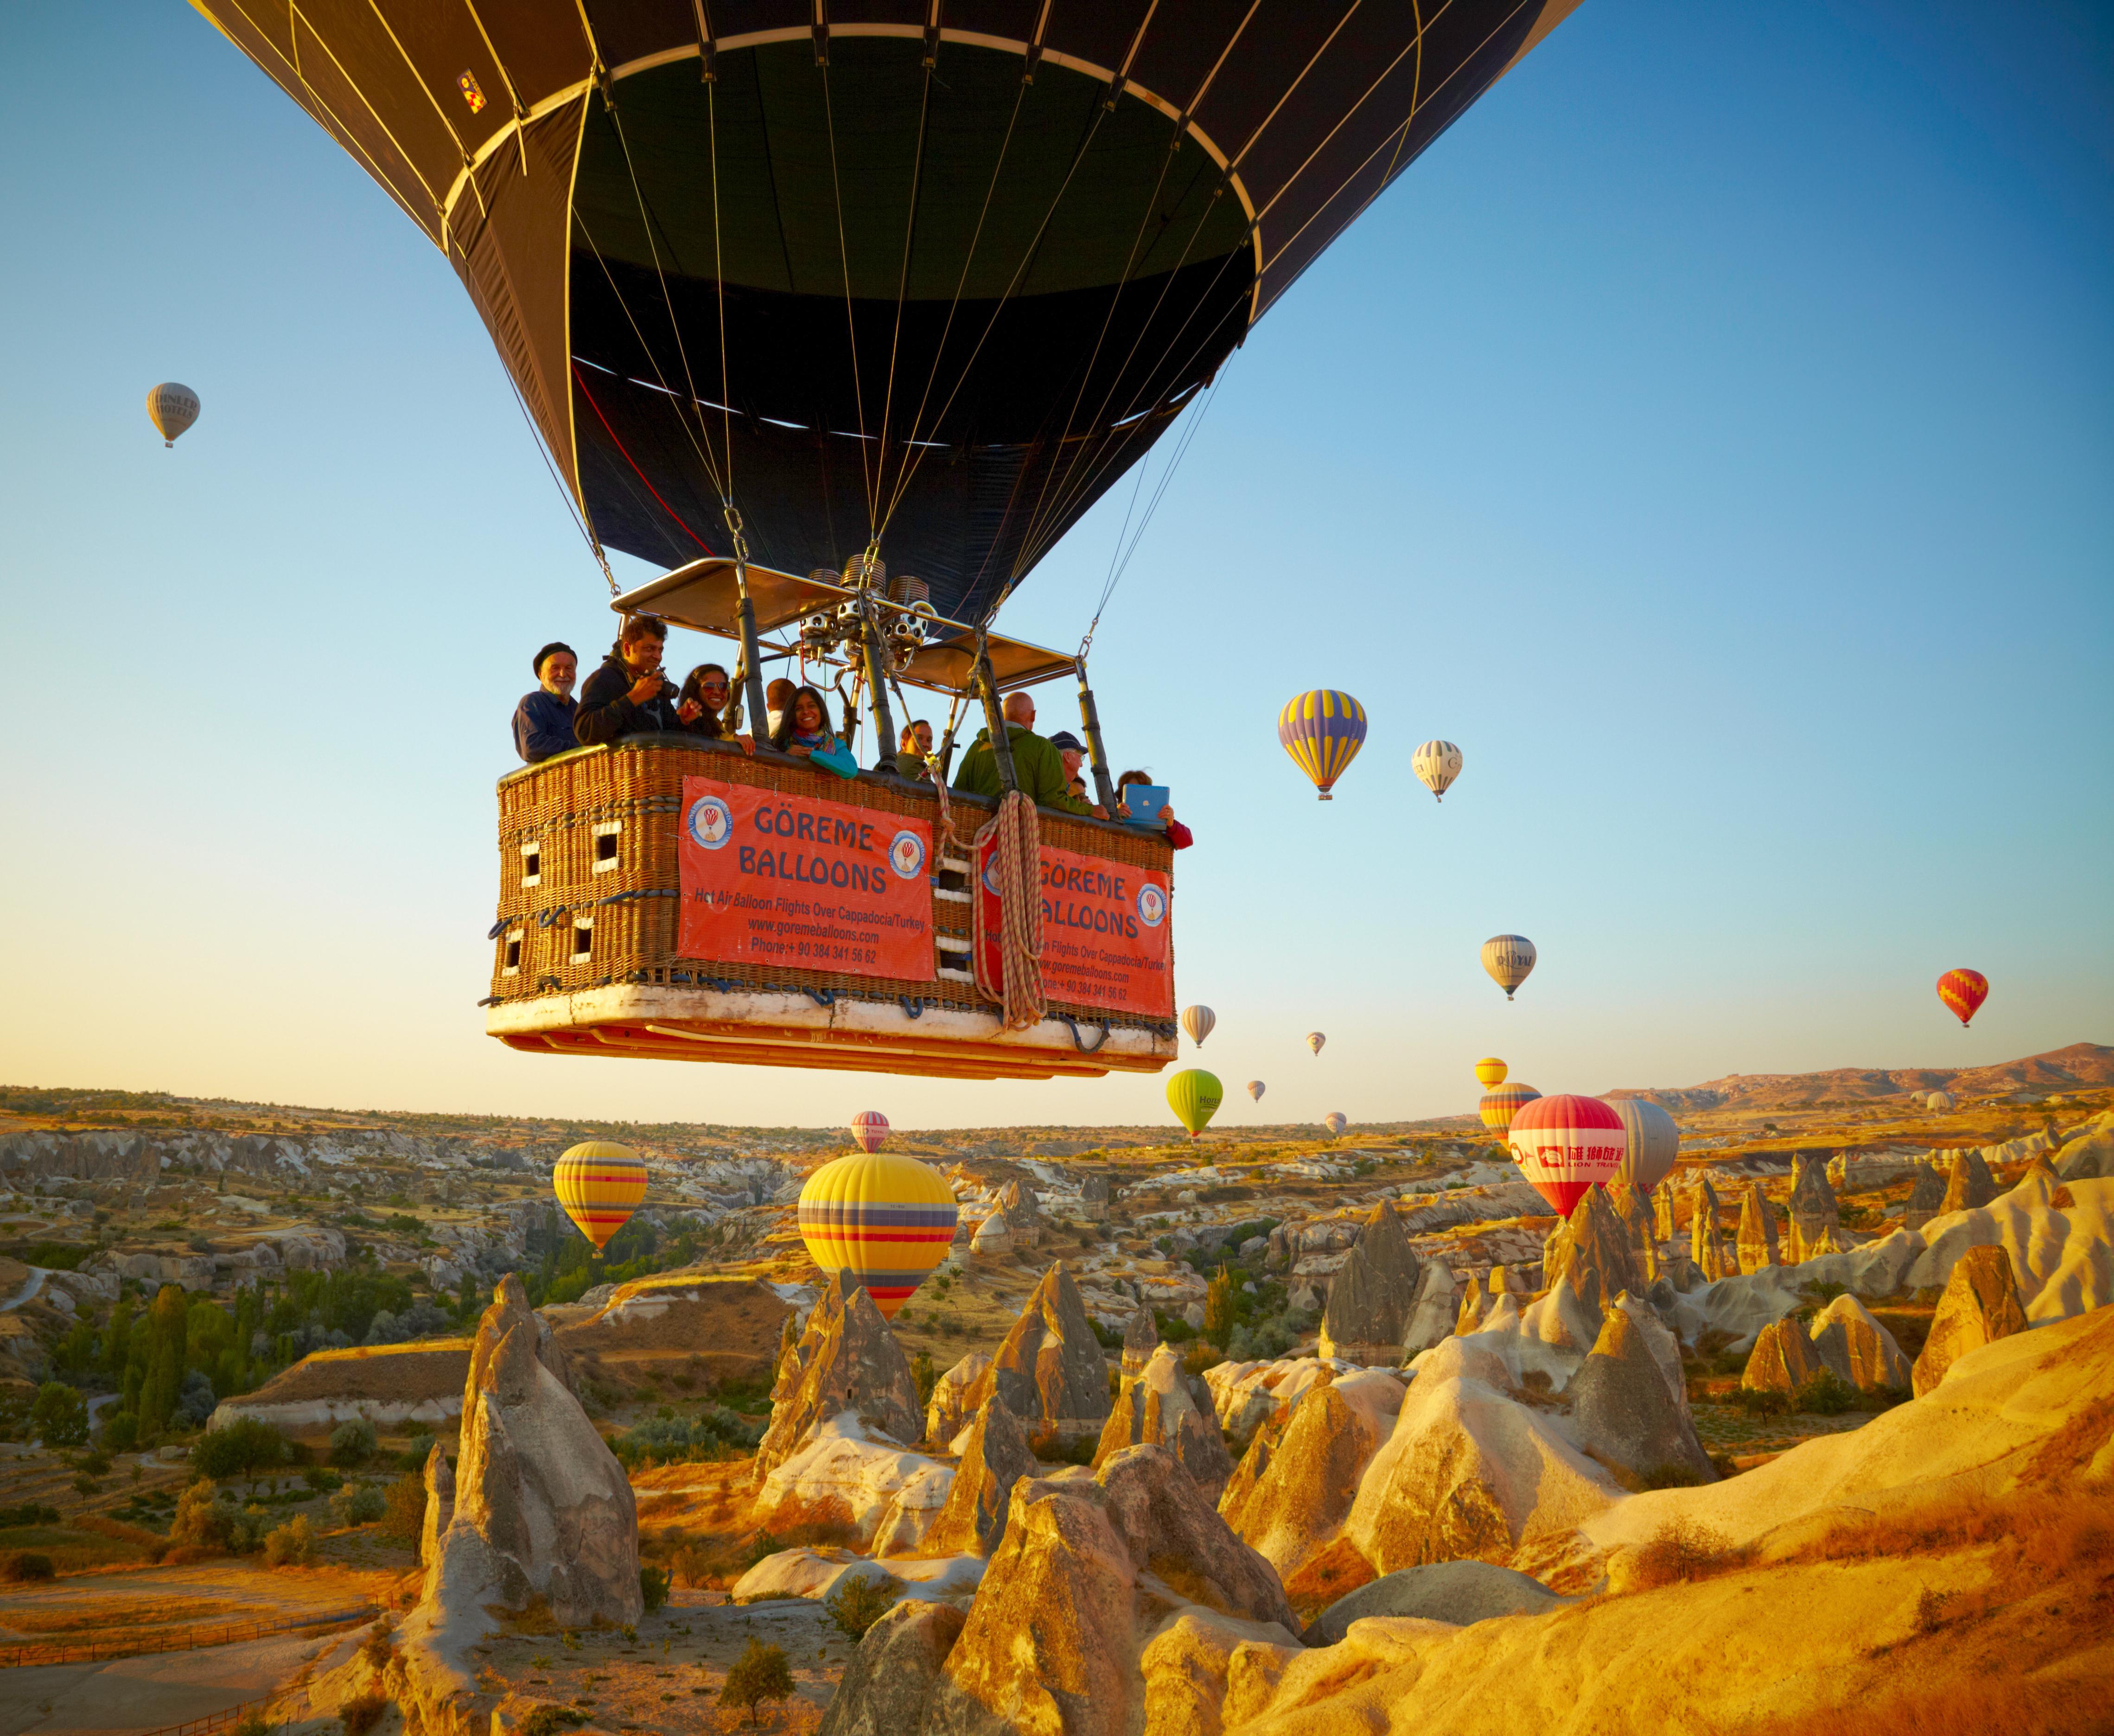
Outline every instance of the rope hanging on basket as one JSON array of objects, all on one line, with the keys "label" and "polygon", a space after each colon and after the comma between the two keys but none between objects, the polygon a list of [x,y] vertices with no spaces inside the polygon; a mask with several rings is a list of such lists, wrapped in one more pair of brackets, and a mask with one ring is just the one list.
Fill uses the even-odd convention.
[{"label": "rope hanging on basket", "polygon": [[1002,1025],[1007,1030],[1024,1028],[1041,1022],[1046,1010],[1039,961],[1044,946],[1039,884],[1039,830],[1036,807],[1023,792],[1015,790],[1004,795],[996,814],[977,831],[971,859],[972,874],[986,840],[995,837],[993,864],[1000,906],[1002,985],[990,982],[986,949],[972,949],[977,988],[985,997],[1003,1005]]}]

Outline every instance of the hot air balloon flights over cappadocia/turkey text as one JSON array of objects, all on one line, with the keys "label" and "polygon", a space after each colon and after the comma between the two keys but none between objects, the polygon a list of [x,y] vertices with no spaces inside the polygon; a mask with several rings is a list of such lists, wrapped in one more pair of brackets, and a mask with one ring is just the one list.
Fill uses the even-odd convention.
[{"label": "hot air balloon flights over cappadocia/turkey text", "polygon": [[[428,1047],[452,1096],[416,1113],[247,1096],[0,1084],[0,1618],[25,1704],[54,1730],[976,1734],[1579,1728],[2103,1732],[2114,1450],[2114,1045],[2041,1038],[2058,1005],[2106,1011],[2042,959],[2104,937],[2098,893],[2072,912],[2049,860],[2098,835],[2040,802],[2032,886],[1991,868],[2016,795],[1980,772],[1940,848],[1911,735],[1860,737],[1828,659],[1854,639],[1859,680],[1906,653],[1865,614],[1910,558],[1924,682],[1961,645],[1931,538],[2005,552],[2006,584],[2089,539],[2060,510],[2067,482],[1985,380],[2029,338],[2061,353],[2073,396],[2104,374],[2103,335],[1998,293],[2025,260],[2084,256],[2097,209],[1989,167],[2037,127],[1891,110],[1860,124],[1887,141],[1885,199],[1836,112],[1858,83],[1833,75],[1840,19],[1771,20],[1803,57],[1768,82],[1768,148],[1727,146],[1765,57],[1753,20],[1679,11],[1603,20],[1572,0],[1210,7],[1197,0],[192,0],[222,84],[169,60],[219,153],[221,204],[273,210],[284,260],[258,284],[214,235],[262,363],[136,293],[77,376],[97,382],[115,444],[102,539],[169,552],[229,499],[318,546],[264,609],[225,552],[247,632],[315,642],[295,690],[262,705],[216,667],[128,805],[211,798],[214,763],[278,777],[276,743],[219,734],[231,688],[318,754],[259,813],[247,799],[244,920],[186,977],[187,941],[137,945],[104,972],[90,924],[65,923],[106,1001],[92,1021],[208,1035],[208,1069],[328,1065],[372,1026]],[[374,839],[484,837],[387,940],[308,862],[300,915],[313,956],[275,945],[276,831],[325,838],[372,880]],[[513,704],[512,759],[463,762],[437,698],[416,761],[399,751],[397,675],[464,689],[488,630],[537,687]],[[407,365],[336,376],[336,415],[396,423],[353,468],[286,430],[300,352],[263,341],[269,302],[353,355],[400,341]],[[419,345],[433,317],[349,218],[319,267],[304,183],[334,175],[387,218],[469,335],[477,368],[442,377]],[[552,482],[548,511],[468,534],[489,571],[446,573],[429,507],[362,490],[437,449],[423,482],[490,520],[487,465]],[[1991,739],[2068,743],[2089,730],[2030,728],[2089,608],[2042,645],[2049,677],[2021,698],[2009,666],[1979,688]],[[1926,335],[1856,414],[1793,350],[1869,385],[1868,303]],[[171,193],[195,143],[98,107],[134,172]],[[41,658],[84,681],[88,630],[129,612],[101,578],[53,590],[76,634]],[[380,527],[432,613],[414,632],[382,623],[398,575],[331,562]],[[1986,102],[2025,52],[1948,19],[1982,76],[1936,108]],[[441,997],[359,977],[417,943],[453,973]],[[1818,302],[1811,277],[1838,204],[1865,213],[1833,272],[1858,295]],[[1869,887],[1837,781],[1909,864]],[[153,840],[170,926],[211,876]],[[1747,737],[1765,735],[1813,812],[1787,819]],[[405,812],[373,826],[348,765],[373,761]],[[1614,201],[1606,140],[1650,163],[1648,188]],[[1929,492],[1842,457],[1839,424]],[[342,811],[304,832],[295,786],[327,785]],[[68,716],[150,717],[126,683]],[[76,20],[64,66],[114,65]],[[1648,482],[1650,535],[1609,515]],[[1915,32],[1865,81],[1897,86]],[[222,987],[251,992],[242,1022],[216,1022]]]}]

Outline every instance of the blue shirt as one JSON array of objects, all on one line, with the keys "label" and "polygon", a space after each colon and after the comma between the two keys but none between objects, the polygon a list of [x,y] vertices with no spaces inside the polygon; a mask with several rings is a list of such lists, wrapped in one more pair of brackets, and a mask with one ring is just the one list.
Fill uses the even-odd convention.
[{"label": "blue shirt", "polygon": [[570,697],[561,699],[540,687],[521,699],[513,718],[514,740],[518,753],[526,763],[534,764],[579,746],[573,726],[578,703]]}]

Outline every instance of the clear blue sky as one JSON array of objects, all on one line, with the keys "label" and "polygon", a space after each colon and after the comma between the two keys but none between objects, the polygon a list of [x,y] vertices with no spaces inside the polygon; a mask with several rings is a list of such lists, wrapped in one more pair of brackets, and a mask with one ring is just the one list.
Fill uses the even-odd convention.
[{"label": "clear blue sky", "polygon": [[[1100,630],[1096,673],[1116,757],[1165,779],[1201,841],[1178,864],[1178,987],[1219,1011],[1204,1064],[1271,1087],[1261,1111],[1232,1096],[1225,1119],[1380,1120],[1471,1108],[1473,1059],[1494,1051],[1543,1091],[1690,1082],[1731,1071],[1986,1062],[2114,1034],[2114,31],[2103,9],[1889,1],[1750,7],[1588,0],[1311,270],[1240,352]],[[492,789],[536,644],[606,643],[605,593],[446,262],[341,151],[197,16],[168,3],[6,7],[0,53],[15,76],[0,120],[4,547],[0,612],[17,721],[0,752],[0,888],[8,914],[0,1077],[344,1105],[817,1123],[872,1105],[904,1125],[1165,1120],[1160,1080],[997,1085],[515,1056],[481,1034],[496,875]],[[1321,684],[1365,700],[1373,735],[1333,804],[1320,806],[1273,738],[1281,701]],[[1042,566],[1008,611],[1015,632],[1070,645],[1106,572],[1125,488]],[[1512,1005],[1478,969],[1479,943],[1508,929],[1535,939],[1542,963]],[[146,425],[142,395],[164,378],[200,391],[204,417],[172,453]],[[1442,808],[1410,779],[1411,749],[1432,735],[1461,744],[1467,768]],[[1964,963],[1995,985],[1971,1034],[1938,1006],[1934,978]]]}]

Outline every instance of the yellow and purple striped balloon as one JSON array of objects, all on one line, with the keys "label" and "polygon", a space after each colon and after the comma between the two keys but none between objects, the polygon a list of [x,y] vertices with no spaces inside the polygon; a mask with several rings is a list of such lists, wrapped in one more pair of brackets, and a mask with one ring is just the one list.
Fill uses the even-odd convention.
[{"label": "yellow and purple striped balloon", "polygon": [[1355,758],[1367,735],[1367,717],[1363,706],[1349,694],[1333,689],[1316,689],[1300,694],[1284,706],[1278,721],[1278,738],[1286,751],[1316,786],[1320,800],[1332,799],[1331,789]]},{"label": "yellow and purple striped balloon", "polygon": [[803,1187],[796,1219],[809,1253],[826,1274],[844,1273],[847,1285],[863,1285],[885,1319],[892,1317],[946,1254],[955,1233],[959,1208],[945,1179],[924,1164],[904,1155],[861,1153],[840,1157],[817,1170]]},{"label": "yellow and purple striped balloon", "polygon": [[645,1165],[627,1147],[613,1143],[591,1141],[578,1144],[564,1153],[555,1167],[553,1182],[555,1194],[570,1218],[599,1252],[631,1216],[647,1192],[647,1174]]}]

